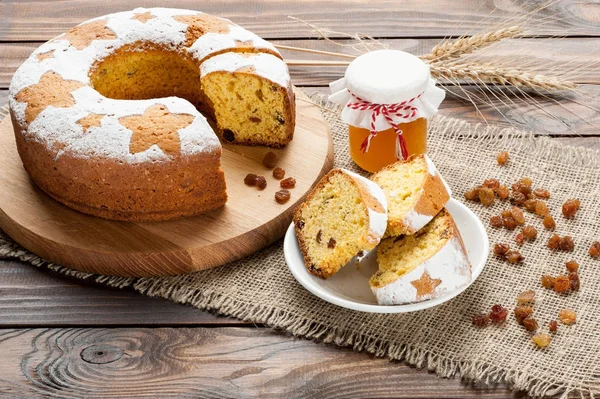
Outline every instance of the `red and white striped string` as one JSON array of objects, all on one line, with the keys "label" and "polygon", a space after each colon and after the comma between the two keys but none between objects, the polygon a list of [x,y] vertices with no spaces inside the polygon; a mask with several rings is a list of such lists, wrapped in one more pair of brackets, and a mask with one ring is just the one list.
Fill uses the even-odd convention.
[{"label": "red and white striped string", "polygon": [[370,129],[370,133],[361,145],[360,150],[364,153],[369,151],[371,140],[378,135],[375,126],[377,118],[382,115],[391,126],[397,134],[396,147],[396,157],[401,160],[409,158],[405,139],[399,125],[405,121],[416,116],[418,109],[412,104],[416,99],[420,98],[423,93],[406,101],[395,104],[377,104],[364,100],[350,92],[351,96],[357,101],[346,104],[350,108],[362,111],[372,111]]}]

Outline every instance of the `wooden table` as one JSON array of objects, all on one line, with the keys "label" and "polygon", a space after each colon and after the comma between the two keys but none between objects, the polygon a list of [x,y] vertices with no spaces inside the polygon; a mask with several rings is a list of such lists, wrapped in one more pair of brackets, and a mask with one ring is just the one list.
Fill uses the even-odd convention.
[{"label": "wooden table", "polygon": [[[20,262],[0,260],[0,397],[346,397],[478,397],[501,398],[526,395],[509,391],[504,387],[469,386],[458,379],[442,379],[424,370],[330,345],[297,339],[261,326],[217,316],[197,309],[139,295],[132,291],[111,289],[55,275]],[[342,52],[352,51],[317,39],[311,29],[287,18],[288,14],[339,32],[368,34],[395,48],[421,54],[426,52],[442,37],[460,35],[479,22],[481,28],[496,26],[503,19],[524,15],[544,1],[425,0],[385,1],[330,0],[326,1],[232,0],[213,2],[206,0],[174,0],[167,3],[170,7],[192,8],[227,17],[276,43]],[[590,0],[557,1],[527,21],[527,38],[499,57],[510,57],[518,54],[545,60],[549,35],[568,35],[554,45],[562,48],[559,56],[572,58],[574,67],[581,69],[579,82],[584,84],[572,101],[539,98],[547,111],[533,104],[512,111],[501,103],[479,109],[489,123],[514,124],[574,145],[600,148],[600,72],[588,63],[600,61],[600,3]],[[166,1],[71,0],[67,1],[1,0],[0,5],[0,106],[7,104],[7,90],[13,73],[36,46],[88,18],[140,6],[165,6]],[[295,84],[311,91],[327,92],[326,84],[340,76],[344,68],[293,67],[291,71]],[[482,117],[466,102],[450,94],[440,113],[479,122]],[[465,90],[475,92],[476,88],[466,86]]]}]

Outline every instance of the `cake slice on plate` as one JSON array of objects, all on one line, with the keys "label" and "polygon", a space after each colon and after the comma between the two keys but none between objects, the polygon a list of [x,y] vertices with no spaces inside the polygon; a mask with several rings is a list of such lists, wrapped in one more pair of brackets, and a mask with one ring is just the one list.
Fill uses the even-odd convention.
[{"label": "cake slice on plate", "polygon": [[386,167],[372,176],[371,180],[378,184],[384,191],[388,202],[388,226],[385,236],[411,235],[417,232],[433,219],[449,200],[451,196],[451,191],[431,160],[427,155],[416,155],[405,161],[399,161]]},{"label": "cake slice on plate", "polygon": [[414,235],[407,235],[383,239],[377,250],[377,260],[380,268],[371,278],[369,283],[373,292],[376,296],[379,304],[386,305],[402,304],[422,301],[435,298],[468,285],[471,280],[471,268],[461,236],[450,213],[444,208],[432,221]]},{"label": "cake slice on plate", "polygon": [[387,203],[383,191],[373,182],[357,174],[344,169],[334,169],[325,175],[307,197],[305,201],[295,212],[293,220],[300,248],[309,272],[321,278],[327,278],[331,276],[358,254],[373,249],[380,241],[386,229],[387,223]]}]

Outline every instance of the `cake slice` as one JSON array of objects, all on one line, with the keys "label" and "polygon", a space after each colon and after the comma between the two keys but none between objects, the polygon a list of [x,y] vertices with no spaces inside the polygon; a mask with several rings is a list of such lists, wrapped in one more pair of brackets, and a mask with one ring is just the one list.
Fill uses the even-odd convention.
[{"label": "cake slice", "polygon": [[443,209],[432,221],[416,234],[387,238],[382,241],[377,250],[377,260],[380,268],[371,278],[369,283],[373,292],[376,296],[379,304],[386,305],[392,305],[418,302],[438,297],[467,285],[471,280],[471,268],[462,239],[453,219],[447,210]]},{"label": "cake slice", "polygon": [[378,184],[384,191],[388,202],[388,226],[385,236],[394,236],[414,234],[433,219],[446,204],[451,196],[451,191],[431,160],[427,155],[421,154],[412,157],[405,161],[399,161],[386,167],[372,176],[371,180]]},{"label": "cake slice", "polygon": [[373,182],[359,175],[344,169],[334,169],[325,175],[308,195],[304,203],[296,209],[293,220],[300,248],[303,254],[306,266],[309,272],[324,279],[330,277],[360,252],[370,251],[379,243],[385,231],[387,223],[387,203],[383,191]]}]

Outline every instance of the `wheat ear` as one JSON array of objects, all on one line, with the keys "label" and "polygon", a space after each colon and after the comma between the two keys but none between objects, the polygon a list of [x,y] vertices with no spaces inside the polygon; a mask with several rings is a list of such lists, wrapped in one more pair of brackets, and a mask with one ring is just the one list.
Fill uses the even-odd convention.
[{"label": "wheat ear", "polygon": [[471,53],[476,50],[498,42],[505,39],[514,38],[523,32],[521,27],[517,26],[499,29],[495,31],[482,33],[467,37],[462,37],[455,40],[442,42],[434,47],[430,53],[422,56],[420,58],[431,63],[456,58],[462,55]]}]

